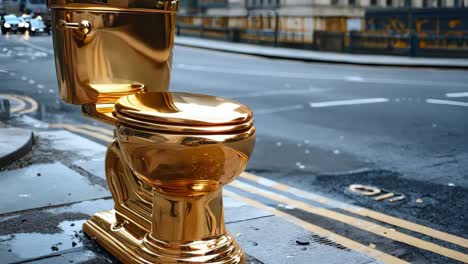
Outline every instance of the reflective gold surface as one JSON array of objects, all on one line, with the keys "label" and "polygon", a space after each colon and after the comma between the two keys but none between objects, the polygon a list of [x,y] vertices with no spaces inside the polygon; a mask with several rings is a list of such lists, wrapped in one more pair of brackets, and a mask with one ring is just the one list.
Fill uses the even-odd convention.
[{"label": "reflective gold surface", "polygon": [[161,93],[153,93],[137,94],[121,98],[115,105],[116,110],[114,115],[120,122],[130,126],[152,130],[173,132],[202,134],[213,133],[218,134],[246,130],[253,126],[252,112],[248,107],[233,101],[217,97],[198,94],[176,93],[163,92]]},{"label": "reflective gold surface", "polygon": [[[116,203],[115,210],[98,213],[84,225],[84,231],[125,263],[245,263],[244,254],[233,238],[225,231],[222,201],[222,186],[233,180],[243,171],[253,150],[255,138],[255,128],[251,126],[247,129],[233,131],[229,133],[194,133],[186,134],[132,127],[121,121],[117,115],[116,140],[109,148],[106,158],[106,170],[107,180]],[[231,103],[238,105],[226,111],[226,118],[222,118],[214,111],[206,112],[203,120],[212,120],[207,128],[215,128],[217,124],[213,120],[218,120],[220,125],[231,122],[240,122],[238,116],[243,117],[244,122],[252,122],[252,114],[249,108],[235,102],[208,96],[173,93],[144,93],[121,98],[117,103],[120,109],[133,110],[132,115],[135,119],[144,115],[148,122],[153,118],[155,123],[164,121],[160,113],[167,113],[168,106],[176,106],[190,101],[192,105],[190,111],[208,106],[215,107],[220,103]],[[199,117],[199,113],[177,115],[181,111],[172,111],[178,118],[170,125],[175,127],[179,124],[185,126]],[[129,102],[140,102],[137,98],[164,98],[164,100],[143,100],[146,106],[141,108],[141,113],[135,108],[125,105]]]},{"label": "reflective gold surface", "polygon": [[175,25],[175,14],[156,12],[109,12],[61,9],[52,9],[53,38],[57,76],[60,96],[63,101],[73,104],[81,104],[98,103],[100,94],[108,94],[109,89],[102,91],[101,89],[111,86],[119,86],[118,90],[122,92],[122,87],[128,87],[129,93],[134,90],[132,86],[144,86],[147,91],[167,91],[170,78],[174,29]]},{"label": "reflective gold surface", "polygon": [[173,13],[178,10],[180,1],[178,0],[130,0],[132,1],[126,0],[47,0],[48,7],[54,9],[54,8],[79,10],[89,10],[120,11],[143,12],[168,12]]},{"label": "reflective gold surface", "polygon": [[159,1],[139,0],[131,1],[49,0],[48,5],[52,10],[53,36],[58,84],[61,99],[67,103],[80,104],[85,115],[116,126],[115,140],[108,148],[105,165],[107,181],[115,203],[114,209],[97,213],[83,225],[84,232],[124,263],[211,263],[226,264],[245,263],[244,253],[231,235],[225,231],[222,197],[222,187],[237,177],[245,168],[254,147],[255,135],[252,112],[248,107],[233,101],[212,96],[167,92],[169,86],[174,39],[175,13],[180,1]]}]

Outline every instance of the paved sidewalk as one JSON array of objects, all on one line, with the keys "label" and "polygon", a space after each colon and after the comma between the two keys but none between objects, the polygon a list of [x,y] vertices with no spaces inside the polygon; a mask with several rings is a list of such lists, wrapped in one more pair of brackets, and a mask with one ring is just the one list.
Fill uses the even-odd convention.
[{"label": "paved sidewalk", "polygon": [[348,54],[287,48],[274,47],[250,44],[236,43],[191,37],[180,36],[176,36],[175,43],[177,45],[208,49],[268,57],[273,58],[323,62],[355,64],[387,66],[425,67],[460,68],[468,68],[468,59],[439,58],[414,58],[402,56],[374,55]]},{"label": "paved sidewalk", "polygon": [[20,158],[24,155],[31,150],[33,142],[33,135],[31,130],[25,129],[6,127],[0,127],[0,168],[9,164],[13,161]]},{"label": "paved sidewalk", "polygon": [[[112,208],[113,204],[104,176],[104,158],[106,146],[65,130],[57,128],[28,117],[17,118],[13,123],[17,126],[28,127],[34,131],[35,139],[32,152],[0,171],[0,228],[0,263],[117,263],[117,261],[83,233],[81,229],[82,224],[95,212]],[[245,202],[246,198],[226,190],[225,201],[225,217],[228,229],[236,238],[248,254],[248,263],[298,264],[321,263],[354,263],[359,264],[380,263],[370,257],[345,247],[335,242],[333,238],[321,236],[274,214],[268,207],[259,208]]]}]

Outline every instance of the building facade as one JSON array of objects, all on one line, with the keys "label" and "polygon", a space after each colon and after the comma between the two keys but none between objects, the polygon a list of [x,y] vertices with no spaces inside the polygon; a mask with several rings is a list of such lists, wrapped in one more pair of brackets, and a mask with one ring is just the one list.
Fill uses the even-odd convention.
[{"label": "building facade", "polygon": [[[217,2],[218,6],[212,4],[209,6],[205,5],[204,13],[208,15],[230,16],[263,15],[300,16],[334,16],[357,17],[362,17],[366,8],[385,8],[412,7],[416,8],[421,7],[437,7],[441,8],[450,7],[468,7],[468,0],[201,0],[199,1]],[[223,2],[222,7],[218,2]]]}]

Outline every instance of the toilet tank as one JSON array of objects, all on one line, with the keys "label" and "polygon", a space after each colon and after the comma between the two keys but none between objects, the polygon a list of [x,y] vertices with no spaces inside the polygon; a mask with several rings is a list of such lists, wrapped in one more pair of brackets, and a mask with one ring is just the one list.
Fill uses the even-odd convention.
[{"label": "toilet tank", "polygon": [[134,0],[48,0],[47,4],[51,11],[53,39],[57,79],[60,97],[64,102],[72,104],[81,104],[106,103],[106,95],[120,94],[133,93],[135,87],[143,87],[147,91],[168,91],[171,71],[172,49],[174,44],[175,14],[179,6],[179,0],[168,1]]}]

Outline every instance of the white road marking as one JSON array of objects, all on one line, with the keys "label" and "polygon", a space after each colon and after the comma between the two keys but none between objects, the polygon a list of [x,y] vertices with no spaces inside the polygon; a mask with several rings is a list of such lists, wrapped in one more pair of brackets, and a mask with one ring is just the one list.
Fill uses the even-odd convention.
[{"label": "white road marking", "polygon": [[292,105],[290,106],[278,107],[269,109],[265,109],[255,110],[254,113],[255,115],[259,115],[276,113],[281,112],[292,111],[302,109],[305,107],[302,105]]},{"label": "white road marking", "polygon": [[260,97],[267,96],[288,95],[300,95],[309,93],[314,92],[324,91],[326,89],[314,88],[310,87],[312,88],[306,89],[297,89],[277,90],[273,90],[263,91],[248,93],[241,94],[233,96],[230,97],[232,98],[247,98]]},{"label": "white road marking", "polygon": [[440,104],[456,106],[461,106],[468,107],[468,103],[467,102],[463,102],[447,100],[431,99],[426,99],[427,104],[428,103],[435,104]]},{"label": "white road marking", "polygon": [[468,97],[468,92],[461,92],[457,93],[448,93],[447,92],[446,97],[455,98],[464,97]]},{"label": "white road marking", "polygon": [[389,99],[385,98],[364,98],[366,99],[361,99],[341,100],[336,101],[318,102],[311,102],[310,101],[309,106],[313,108],[328,107],[339,106],[350,105],[363,104],[380,103],[389,102]]},{"label": "white road marking", "polygon": [[364,82],[364,78],[363,78],[359,76],[345,76],[344,79],[348,81],[355,82]]},{"label": "white road marking", "polygon": [[1,70],[0,68],[0,72],[7,73],[9,72],[6,70]]},{"label": "white road marking", "polygon": [[20,42],[32,48],[49,54],[52,55],[54,54],[53,50],[48,49],[31,43],[32,42],[26,41],[17,41]]}]

